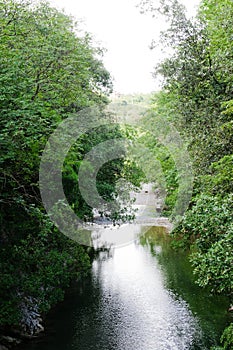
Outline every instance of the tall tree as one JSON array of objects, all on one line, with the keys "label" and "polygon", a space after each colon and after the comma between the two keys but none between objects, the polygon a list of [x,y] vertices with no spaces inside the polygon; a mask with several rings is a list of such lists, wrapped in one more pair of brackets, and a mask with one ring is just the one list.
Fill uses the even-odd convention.
[{"label": "tall tree", "polygon": [[[107,102],[112,86],[110,75],[103,66],[102,59],[103,50],[95,47],[89,34],[80,35],[78,24],[71,18],[51,7],[45,2],[6,0],[0,2],[0,46],[1,54],[0,91],[1,111],[0,120],[2,152],[0,158],[1,173],[0,177],[1,197],[0,204],[1,240],[0,263],[1,275],[0,298],[0,326],[23,324],[25,332],[34,333],[34,327],[30,320],[30,310],[37,312],[46,311],[64,295],[64,290],[72,280],[79,278],[90,266],[89,250],[73,242],[61,234],[50,221],[44,210],[40,196],[38,184],[40,158],[48,137],[62,120],[86,107],[98,105],[100,110]],[[69,193],[69,187],[77,177],[78,163],[93,144],[108,137],[96,130],[92,134],[79,139],[66,158],[63,174],[64,186],[69,195],[70,205],[74,206],[82,217],[87,213],[90,217],[91,209],[86,207],[75,187]],[[112,197],[123,163],[109,164],[107,175],[99,181],[100,187],[109,186],[108,198]],[[104,118],[111,123],[111,118],[102,113]],[[118,129],[115,134],[121,135]]]}]

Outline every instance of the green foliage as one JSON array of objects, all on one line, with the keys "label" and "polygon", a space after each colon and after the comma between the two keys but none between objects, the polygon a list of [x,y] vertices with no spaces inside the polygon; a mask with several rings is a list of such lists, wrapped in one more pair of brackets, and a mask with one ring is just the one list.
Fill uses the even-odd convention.
[{"label": "green foliage", "polygon": [[212,163],[210,167],[210,174],[202,176],[200,179],[199,187],[199,191],[203,190],[207,193],[218,196],[223,196],[227,193],[233,193],[233,155],[228,155],[223,157],[220,161]]},{"label": "green foliage", "polygon": [[[206,195],[201,195],[196,201],[191,210],[187,212],[181,224],[177,227],[173,233],[177,237],[178,243],[192,248],[193,252],[191,256],[191,261],[194,268],[194,272],[197,277],[197,282],[201,287],[210,286],[213,293],[224,294],[231,297],[233,276],[232,271],[232,251],[233,235],[232,218],[233,214],[232,195],[225,196],[224,199],[217,197],[210,197]],[[183,239],[180,241],[180,236]]]},{"label": "green foliage", "polygon": [[230,296],[232,291],[233,285],[233,278],[232,265],[233,261],[232,256],[233,232],[232,226],[222,237],[209,248],[207,252],[199,252],[192,254],[191,261],[194,267],[194,272],[197,276],[197,282],[200,286],[204,287],[210,285],[214,293],[223,293]]},{"label": "green foliage", "polygon": [[227,350],[231,350],[233,347],[233,323],[231,323],[230,326],[225,329],[223,333],[221,338],[221,342],[223,345],[223,349]]},{"label": "green foliage", "polygon": [[12,230],[14,235],[11,238],[6,228],[2,235],[2,245],[0,253],[1,281],[0,303],[1,307],[0,325],[5,325],[18,324],[21,319],[19,306],[24,296],[32,296],[37,300],[40,311],[48,311],[50,307],[63,298],[64,290],[72,280],[76,280],[86,273],[90,267],[90,259],[85,249],[69,240],[57,231],[53,226],[49,219],[35,206],[31,205],[23,210],[20,206],[17,208],[20,222],[18,222],[13,218],[14,227],[10,222],[8,230]]},{"label": "green foliage", "polygon": [[231,323],[230,326],[225,329],[221,337],[221,344],[223,344],[223,346],[221,348],[220,346],[216,347],[211,347],[211,350],[232,350],[233,346],[233,323]]},{"label": "green foliage", "polygon": [[[198,283],[203,286],[210,285],[214,292],[230,294],[232,286],[232,275],[229,267],[232,262],[232,256],[229,248],[232,241],[232,229],[230,225],[233,217],[232,198],[232,181],[232,117],[231,109],[232,61],[227,51],[232,51],[231,30],[232,13],[233,9],[232,2],[225,0],[219,1],[217,7],[220,11],[216,14],[216,1],[203,1],[198,17],[192,21],[186,18],[184,10],[176,0],[161,1],[161,7],[157,9],[152,7],[151,11],[161,13],[167,17],[170,27],[166,32],[162,33],[161,40],[164,45],[172,44],[174,48],[172,55],[157,66],[156,73],[162,75],[164,79],[164,91],[153,99],[155,111],[165,116],[175,124],[189,145],[189,151],[192,157],[196,177],[195,196],[190,209],[185,216],[183,222],[174,232],[179,238],[177,244],[185,246],[191,246],[195,251],[192,260],[198,279]],[[177,187],[176,178],[171,176],[170,186]],[[222,63],[227,61],[228,74]],[[222,29],[229,26],[229,30]]]},{"label": "green foliage", "polygon": [[210,43],[210,51],[213,63],[218,69],[217,75],[226,82],[232,81],[232,74],[229,74],[229,69],[231,69],[232,53],[232,39],[233,30],[231,25],[232,21],[233,6],[232,1],[228,0],[214,1],[216,0],[203,0],[201,4],[199,14],[200,16],[206,24]]},{"label": "green foliage", "polygon": [[[195,183],[192,201],[189,209],[183,219],[182,223],[173,232],[175,239],[173,245],[177,247],[190,248],[192,252],[191,260],[198,284],[203,287],[209,287],[213,293],[228,295],[232,300],[232,283],[233,279],[232,268],[233,259],[232,254],[233,232],[232,222],[233,212],[232,200],[233,186],[233,168],[232,147],[233,141],[232,114],[233,52],[232,32],[233,4],[231,0],[202,0],[196,18],[188,19],[181,4],[175,0],[160,0],[157,8],[151,0],[141,1],[142,10],[151,11],[153,15],[159,14],[165,16],[169,25],[168,29],[161,34],[161,42],[164,47],[172,47],[170,56],[158,64],[155,71],[156,76],[160,75],[163,79],[163,92],[153,98],[153,106],[158,113],[166,116],[177,128],[188,145],[188,149],[193,161],[193,166],[195,177]],[[222,339],[223,349],[232,349],[232,324],[224,333]]]},{"label": "green foliage", "polygon": [[[151,153],[149,155],[150,159],[147,161],[145,156],[143,166],[151,175],[151,181],[155,183],[162,192],[166,192],[164,215],[170,215],[174,207],[177,200],[178,186],[178,179],[179,175],[177,169],[174,158],[168,148],[163,143],[166,133],[171,132],[170,123],[172,111],[172,107],[170,103],[171,102],[165,93],[161,92],[156,94],[152,100],[151,108],[145,114],[142,119],[141,122],[143,129],[152,130],[142,134],[138,137],[138,141],[142,143]],[[159,126],[164,131],[164,135],[157,135],[152,131],[156,131]],[[151,158],[152,155],[161,168],[161,171],[153,165]],[[166,129],[167,124],[167,131]]]},{"label": "green foliage", "polygon": [[[161,1],[161,8],[152,10],[165,14],[170,25],[169,29],[162,34],[161,39],[163,46],[173,46],[172,56],[159,63],[155,71],[155,75],[162,75],[164,82],[164,91],[160,97],[156,99],[157,109],[161,114],[168,107],[167,114],[189,144],[189,149],[197,173],[207,173],[212,162],[218,161],[224,156],[232,153],[232,131],[227,130],[223,125],[229,125],[232,117],[230,110],[232,80],[230,66],[232,61],[229,56],[227,65],[229,69],[225,70],[220,56],[216,54],[210,37],[210,26],[214,31],[215,21],[212,28],[209,17],[207,23],[201,15],[193,20],[187,19],[184,10],[176,0]],[[223,13],[225,9],[229,22],[228,27],[231,28],[230,16],[232,5],[228,7],[221,5],[217,2],[222,11],[220,16],[222,21],[224,17]],[[215,18],[216,9],[214,5],[212,15],[217,24],[219,13]],[[223,44],[219,43],[221,52],[224,56]],[[225,28],[226,22],[222,25],[220,20],[217,25]],[[231,43],[230,33],[228,47]]]},{"label": "green foliage", "polygon": [[115,94],[111,99],[112,103],[115,103],[113,104],[119,106],[123,106],[125,107],[123,108],[127,110],[127,105],[135,105],[143,107],[148,107],[150,104],[151,100],[153,96],[152,94],[129,94],[125,95],[119,94]]},{"label": "green foliage", "polygon": [[[71,281],[76,280],[82,276],[90,267],[90,260],[83,247],[73,243],[61,235],[53,230],[42,236],[29,235],[24,239],[11,246],[5,246],[1,252],[1,267],[2,281],[4,289],[1,289],[1,304],[6,313],[1,313],[1,324],[14,324],[20,320],[20,316],[18,307],[23,296],[31,296],[37,299],[40,312],[47,312],[54,304],[62,299],[64,295],[64,289],[68,287]],[[5,299],[7,294],[12,297],[11,304],[13,300],[15,309],[11,309],[7,310]],[[12,317],[16,317],[13,322]]]},{"label": "green foliage", "polygon": [[[103,49],[95,47],[89,34],[78,36],[79,27],[73,19],[51,7],[46,2],[5,0],[0,2],[0,48],[1,52],[0,93],[1,109],[0,126],[1,130],[0,183],[1,192],[0,237],[1,248],[0,255],[1,280],[0,285],[0,326],[9,325],[19,325],[22,319],[21,302],[32,296],[38,304],[39,312],[47,312],[49,308],[63,297],[65,288],[73,281],[86,274],[90,266],[91,249],[82,247],[62,235],[52,224],[46,214],[41,201],[38,184],[40,158],[48,137],[62,120],[86,107],[97,105],[101,111],[108,101],[107,95],[111,92],[112,86],[109,73],[105,69],[101,60]],[[87,207],[77,189],[78,170],[84,155],[92,146],[114,136],[121,137],[122,132],[118,128],[107,132],[98,130],[91,135],[83,135],[71,149],[64,164],[63,175],[64,188],[71,205],[81,218],[91,217],[91,208]],[[101,194],[105,194],[109,200],[114,196],[116,183],[124,166],[121,160],[106,165],[98,179],[98,187]],[[113,119],[102,112],[104,118],[110,123]]]}]

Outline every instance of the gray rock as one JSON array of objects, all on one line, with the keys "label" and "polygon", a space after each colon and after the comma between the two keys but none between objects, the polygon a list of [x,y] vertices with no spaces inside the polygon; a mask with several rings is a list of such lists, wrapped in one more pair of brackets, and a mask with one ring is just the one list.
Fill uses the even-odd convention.
[{"label": "gray rock", "polygon": [[41,326],[42,320],[41,316],[39,312],[38,301],[34,298],[30,296],[22,296],[22,300],[21,305],[20,305],[22,318],[21,319],[21,328],[24,334],[24,335],[28,335],[32,337],[39,334],[39,333],[44,331],[44,329],[42,325]]}]

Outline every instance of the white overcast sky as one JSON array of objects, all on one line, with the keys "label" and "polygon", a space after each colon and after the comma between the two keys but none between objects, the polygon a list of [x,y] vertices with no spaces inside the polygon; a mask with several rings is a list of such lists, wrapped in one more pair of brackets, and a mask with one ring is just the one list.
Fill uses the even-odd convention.
[{"label": "white overcast sky", "polygon": [[[114,80],[114,91],[125,94],[130,93],[147,93],[158,89],[158,84],[152,77],[153,68],[160,57],[161,53],[159,49],[150,50],[149,47],[152,40],[158,37],[159,32],[165,24],[162,22],[151,18],[150,14],[142,15],[136,7],[140,0],[64,0],[50,0],[50,3],[60,9],[64,9],[67,14],[71,14],[75,17],[84,21],[81,28],[93,34],[95,40],[107,49],[103,60],[106,68],[109,70]],[[187,7],[190,14],[194,14],[196,6],[201,0],[181,0]]]}]

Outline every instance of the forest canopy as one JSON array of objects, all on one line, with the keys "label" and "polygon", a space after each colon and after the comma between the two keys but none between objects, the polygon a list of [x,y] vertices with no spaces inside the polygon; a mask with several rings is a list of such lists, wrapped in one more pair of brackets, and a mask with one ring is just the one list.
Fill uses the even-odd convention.
[{"label": "forest canopy", "polygon": [[[166,197],[164,214],[170,214],[177,200],[179,175],[173,157],[147,133],[137,132],[128,126],[123,129],[117,124],[113,124],[114,116],[104,110],[112,90],[111,76],[102,63],[104,49],[97,47],[89,33],[84,33],[74,19],[57,10],[44,1],[22,0],[0,0],[0,131],[1,144],[0,167],[1,208],[0,219],[0,268],[1,272],[0,291],[0,328],[5,329],[12,326],[26,334],[34,334],[36,330],[30,318],[31,311],[37,314],[45,313],[64,296],[65,289],[88,272],[95,252],[92,248],[80,245],[65,237],[49,219],[42,202],[39,189],[39,170],[42,153],[49,137],[61,122],[89,107],[97,108],[100,116],[110,127],[100,126],[82,135],[71,148],[63,164],[63,186],[69,204],[80,219],[88,221],[93,219],[92,207],[85,202],[78,188],[78,172],[85,154],[97,145],[114,138],[127,138],[142,142],[160,162],[166,181]],[[232,272],[233,216],[232,194],[233,186],[233,24],[233,2],[229,0],[202,0],[196,18],[187,18],[184,7],[176,0],[142,0],[139,7],[153,16],[163,15],[168,23],[168,29],[161,33],[161,45],[170,49],[171,54],[155,67],[154,76],[163,77],[162,91],[153,95],[150,110],[143,119],[137,115],[141,127],[156,128],[156,115],[172,123],[179,132],[191,157],[194,175],[194,188],[188,211],[173,232],[175,248],[188,249],[198,285],[209,289],[210,293],[226,295],[232,305],[233,276]],[[117,159],[107,163],[101,168],[97,178],[97,189],[107,202],[117,197],[117,182],[123,177],[138,185],[143,177],[136,165]],[[135,118],[137,108],[132,108],[129,104],[133,97],[125,96],[115,106],[120,112],[124,109],[131,120]],[[233,349],[232,324],[224,331],[221,341],[222,349]],[[119,208],[108,214],[114,222],[132,219],[125,211],[119,212]],[[149,102],[146,96],[136,96],[132,103],[143,106]]]},{"label": "forest canopy", "polygon": [[[0,326],[5,327],[10,325],[23,327],[23,331],[30,334],[35,331],[30,320],[30,310],[37,313],[46,312],[58,301],[63,298],[65,288],[71,283],[87,273],[94,251],[90,248],[81,246],[62,235],[49,219],[41,200],[39,188],[39,169],[41,156],[49,136],[63,120],[86,108],[95,106],[106,123],[111,124],[113,116],[103,111],[112,90],[111,76],[102,63],[103,50],[94,43],[89,33],[84,33],[74,19],[55,9],[45,2],[6,0],[0,2],[0,47],[1,55],[0,88],[1,112],[0,121],[1,135],[0,176],[1,198],[0,202],[1,210],[0,219],[1,225],[0,240],[1,244],[0,261],[1,276],[0,295]],[[121,137],[122,133],[118,126],[107,128],[103,126],[83,135],[77,141],[70,150],[65,160],[63,168],[63,184],[69,203],[77,215],[84,220],[92,220],[92,209],[83,199],[77,188],[77,173],[84,154],[97,144],[113,137]],[[124,161],[120,159],[108,163],[100,173],[97,183],[100,193],[105,195],[106,200],[112,200],[116,195],[116,182],[121,176]],[[113,211],[114,220],[119,219],[119,215]]]}]

